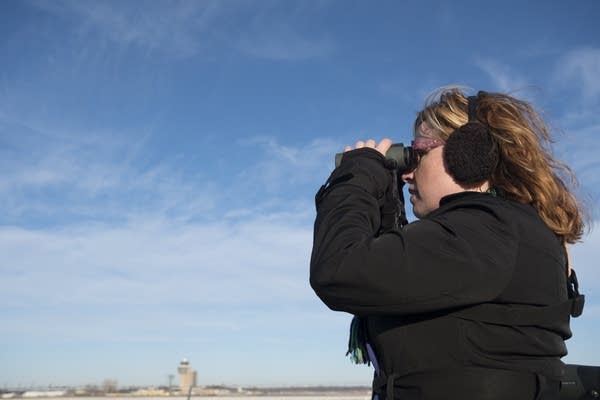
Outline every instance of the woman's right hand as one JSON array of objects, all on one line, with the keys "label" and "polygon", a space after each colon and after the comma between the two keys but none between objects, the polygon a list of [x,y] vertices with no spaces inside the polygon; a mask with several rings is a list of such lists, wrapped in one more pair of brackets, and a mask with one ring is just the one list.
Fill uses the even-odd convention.
[{"label": "woman's right hand", "polygon": [[373,139],[369,139],[366,141],[358,140],[355,144],[354,148],[347,146],[344,148],[344,152],[347,152],[356,149],[367,147],[372,148],[380,152],[384,157],[392,144],[392,140],[388,138],[384,138],[377,144]]}]

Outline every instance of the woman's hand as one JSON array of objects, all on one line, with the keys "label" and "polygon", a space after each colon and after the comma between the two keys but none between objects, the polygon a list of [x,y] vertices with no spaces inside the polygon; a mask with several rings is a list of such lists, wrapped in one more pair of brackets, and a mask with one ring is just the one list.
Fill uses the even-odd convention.
[{"label": "woman's hand", "polygon": [[[385,138],[377,144],[373,139],[369,139],[365,142],[361,140],[357,141],[355,145],[354,149],[356,149],[367,147],[373,148],[379,152],[384,156],[392,145],[392,141],[388,138]],[[344,152],[347,152],[353,150],[352,146],[347,146],[344,148]]]}]

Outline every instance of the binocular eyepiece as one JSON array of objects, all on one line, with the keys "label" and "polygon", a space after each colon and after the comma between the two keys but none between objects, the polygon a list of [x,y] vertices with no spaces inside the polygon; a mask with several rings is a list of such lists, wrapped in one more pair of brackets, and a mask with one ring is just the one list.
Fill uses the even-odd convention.
[{"label": "binocular eyepiece", "polygon": [[[389,163],[395,163],[393,167],[401,173],[409,172],[412,168],[414,161],[414,156],[412,151],[412,147],[406,146],[402,143],[396,143],[391,145],[385,156]],[[342,160],[344,153],[337,153],[335,156],[335,167],[337,168],[340,164]]]}]

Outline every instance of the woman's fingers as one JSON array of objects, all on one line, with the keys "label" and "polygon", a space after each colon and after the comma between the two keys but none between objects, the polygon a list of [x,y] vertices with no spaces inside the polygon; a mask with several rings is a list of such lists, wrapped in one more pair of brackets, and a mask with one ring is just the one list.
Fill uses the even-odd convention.
[{"label": "woman's fingers", "polygon": [[343,152],[347,152],[352,150],[366,147],[373,148],[378,151],[383,155],[385,155],[391,146],[392,142],[389,138],[385,138],[378,143],[376,143],[374,139],[369,139],[366,141],[358,140],[355,144],[354,148],[348,145],[344,147]]},{"label": "woman's fingers", "polygon": [[374,148],[377,150],[382,154],[385,155],[392,145],[392,143],[391,139],[387,138],[385,138]]}]

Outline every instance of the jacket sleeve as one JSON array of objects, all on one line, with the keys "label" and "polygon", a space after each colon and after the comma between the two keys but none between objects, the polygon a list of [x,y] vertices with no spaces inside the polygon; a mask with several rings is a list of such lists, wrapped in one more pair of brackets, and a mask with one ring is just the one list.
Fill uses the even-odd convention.
[{"label": "jacket sleeve", "polygon": [[480,206],[463,208],[440,213],[408,225],[401,230],[378,235],[381,209],[391,180],[390,171],[385,168],[383,156],[371,149],[359,149],[345,155],[341,164],[332,174],[328,182],[319,192],[316,199],[317,214],[314,230],[314,240],[311,260],[310,283],[319,297],[331,309],[360,315],[387,314],[399,315],[438,311],[490,301],[499,295],[512,279],[518,247],[517,239],[509,221],[505,221],[492,210]]}]

